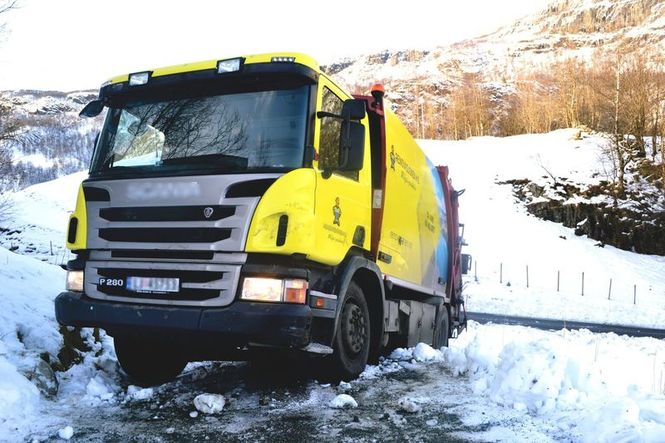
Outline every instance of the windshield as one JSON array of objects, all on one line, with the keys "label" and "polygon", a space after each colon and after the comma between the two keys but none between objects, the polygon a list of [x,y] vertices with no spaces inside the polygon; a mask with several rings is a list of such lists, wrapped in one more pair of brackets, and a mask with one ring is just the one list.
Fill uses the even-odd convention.
[{"label": "windshield", "polygon": [[309,87],[304,86],[293,89],[250,92],[144,103],[131,103],[119,108],[110,108],[93,159],[91,173],[122,171],[140,168],[142,172],[171,172],[196,169],[211,170],[222,173],[255,170],[292,169],[302,166],[306,132],[308,93]]}]

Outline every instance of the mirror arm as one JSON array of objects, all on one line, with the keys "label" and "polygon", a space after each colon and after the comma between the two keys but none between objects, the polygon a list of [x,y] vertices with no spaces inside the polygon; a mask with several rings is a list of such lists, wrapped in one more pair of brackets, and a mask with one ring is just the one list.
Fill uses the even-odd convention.
[{"label": "mirror arm", "polygon": [[318,111],[316,114],[317,118],[321,118],[328,117],[335,118],[343,120],[345,119],[340,115],[335,114],[324,111]]}]

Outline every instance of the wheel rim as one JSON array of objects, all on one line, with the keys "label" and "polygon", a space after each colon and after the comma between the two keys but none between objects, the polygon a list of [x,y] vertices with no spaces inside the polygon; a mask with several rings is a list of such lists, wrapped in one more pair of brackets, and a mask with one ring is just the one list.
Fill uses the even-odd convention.
[{"label": "wheel rim", "polygon": [[366,321],[361,308],[356,304],[348,301],[344,308],[342,326],[342,330],[345,348],[353,355],[359,354],[364,349],[366,338]]}]

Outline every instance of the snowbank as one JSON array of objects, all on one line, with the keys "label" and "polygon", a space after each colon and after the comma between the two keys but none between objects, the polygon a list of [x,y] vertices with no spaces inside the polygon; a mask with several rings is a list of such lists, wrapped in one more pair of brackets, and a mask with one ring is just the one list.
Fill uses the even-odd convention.
[{"label": "snowbank", "polygon": [[453,374],[468,376],[473,391],[477,394],[487,395],[494,403],[543,417],[563,430],[585,441],[661,441],[665,431],[665,341],[647,338],[633,338],[611,334],[594,334],[584,330],[549,332],[528,328],[493,325],[481,325],[471,322],[469,329],[456,340],[452,341],[449,349],[444,349],[445,365]]},{"label": "snowbank", "polygon": [[116,393],[120,391],[116,359],[112,349],[112,339],[101,333],[96,340],[90,330],[85,330],[82,337],[90,348],[90,352],[83,354],[81,363],[74,365],[65,372],[53,372],[49,364],[57,363],[64,342],[54,315],[54,299],[64,287],[65,273],[59,267],[47,264],[33,258],[17,255],[0,247],[0,441],[19,440],[34,429],[42,429],[49,426],[63,426],[62,419],[55,417],[42,418],[44,408],[53,406],[52,402],[59,400],[76,405],[97,405],[115,401]]},{"label": "snowbank", "polygon": [[[40,373],[41,355],[46,354],[51,361],[55,361],[62,344],[62,339],[53,315],[53,302],[57,289],[57,282],[64,284],[64,271],[56,267],[42,263],[30,258],[21,256],[0,248],[0,440],[5,433],[27,421],[38,409],[40,398],[39,390],[28,378],[38,378]],[[41,379],[41,383],[48,383],[53,381]]]}]

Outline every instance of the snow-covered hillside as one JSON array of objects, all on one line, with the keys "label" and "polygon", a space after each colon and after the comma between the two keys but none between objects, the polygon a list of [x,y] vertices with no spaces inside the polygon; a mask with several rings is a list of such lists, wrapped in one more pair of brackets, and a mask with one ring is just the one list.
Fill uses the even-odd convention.
[{"label": "snow-covered hillside", "polygon": [[80,118],[78,114],[85,104],[97,96],[96,91],[79,91],[71,92],[19,90],[0,92],[0,106],[10,110],[11,120],[18,126],[17,139],[3,147],[9,148],[9,156],[12,164],[0,178],[0,190],[8,189],[15,190],[22,189],[32,184],[48,181],[86,168],[90,158],[96,134],[101,124],[101,118]]},{"label": "snow-covered hillside", "polygon": [[595,51],[611,49],[631,42],[650,46],[657,52],[665,48],[665,0],[553,0],[549,6],[540,12],[523,18],[503,27],[492,33],[428,51],[415,50],[394,52],[388,51],[340,61],[327,66],[327,70],[349,86],[359,85],[367,87],[377,80],[383,81],[392,86],[391,90],[403,89],[413,82],[443,87],[450,81],[458,80],[463,73],[482,73],[489,80],[505,82],[519,74],[550,65],[554,61],[575,57],[590,60]]},{"label": "snow-covered hillside", "polygon": [[[547,8],[509,24],[492,33],[430,50],[413,49],[398,51],[385,51],[337,61],[323,67],[337,81],[356,93],[367,93],[375,81],[385,84],[388,99],[394,104],[399,115],[415,134],[428,134],[426,128],[435,126],[432,121],[450,106],[452,93],[460,89],[467,77],[479,80],[484,90],[491,95],[495,114],[499,116],[516,90],[517,81],[536,74],[542,77],[551,72],[553,64],[573,59],[590,64],[596,56],[611,58],[618,47],[640,48],[654,55],[662,54],[665,49],[665,0],[553,0]],[[433,132],[428,137],[439,137]]]},{"label": "snow-covered hillside", "polygon": [[10,206],[5,220],[0,222],[0,246],[18,253],[35,257],[52,264],[64,264],[67,260],[69,254],[65,247],[65,233],[69,215],[73,210],[75,206],[78,188],[82,180],[87,176],[87,172],[81,172],[43,183],[37,184],[15,193],[10,194],[8,201]]},{"label": "snow-covered hillside", "polygon": [[[244,364],[191,363],[179,380],[154,389],[132,387],[118,368],[109,336],[82,333],[87,349],[69,370],[52,372],[51,367],[58,369],[64,341],[53,316],[53,299],[64,286],[64,271],[39,259],[50,261],[50,242],[63,242],[68,211],[72,211],[79,183],[84,172],[31,187],[13,195],[14,213],[5,228],[21,232],[12,239],[21,255],[0,249],[0,442],[71,437],[91,441],[108,438],[110,432],[120,440],[140,434],[149,439],[204,439],[212,425],[219,438],[259,439],[269,428],[272,435],[282,436],[311,425],[322,440],[369,440],[379,434],[426,441],[453,438],[485,441],[661,441],[665,431],[665,347],[661,341],[579,331],[544,332],[522,327],[470,324],[467,331],[440,352],[420,343],[416,348],[396,351],[377,366],[370,366],[357,381],[332,386],[309,380],[296,385],[274,383],[262,389]],[[455,187],[467,189],[460,201],[467,242],[476,264],[466,281],[467,309],[477,311],[665,327],[665,257],[649,256],[596,245],[596,241],[574,235],[572,229],[534,218],[513,195],[513,187],[502,182],[516,179],[547,180],[549,173],[586,185],[603,178],[599,151],[604,139],[599,136],[574,137],[576,131],[568,130],[502,139],[482,138],[459,142],[422,141],[423,146],[436,164],[449,164]],[[210,415],[194,399],[206,392],[225,396],[222,410]],[[609,278],[614,279],[611,300],[607,300]],[[581,272],[585,272],[585,293],[581,296]],[[637,286],[637,301],[633,304],[633,286]],[[526,265],[529,269],[529,288],[526,284]],[[560,289],[555,289],[559,270]]]},{"label": "snow-covered hillside", "polygon": [[[601,150],[606,141],[602,136],[588,136],[576,141],[576,130],[562,130],[547,134],[497,138],[486,137],[454,142],[440,141],[422,141],[422,145],[434,163],[450,165],[452,182],[459,189],[467,189],[460,199],[461,221],[465,224],[466,250],[473,255],[476,263],[467,282],[467,309],[474,311],[646,326],[665,327],[665,257],[636,254],[608,246],[601,247],[596,240],[574,236],[574,230],[555,223],[540,220],[530,214],[517,202],[511,185],[502,183],[510,180],[527,179],[537,182],[548,182],[550,174],[557,177],[566,177],[572,182],[589,185],[607,179]],[[477,269],[478,283],[473,277]]]}]

